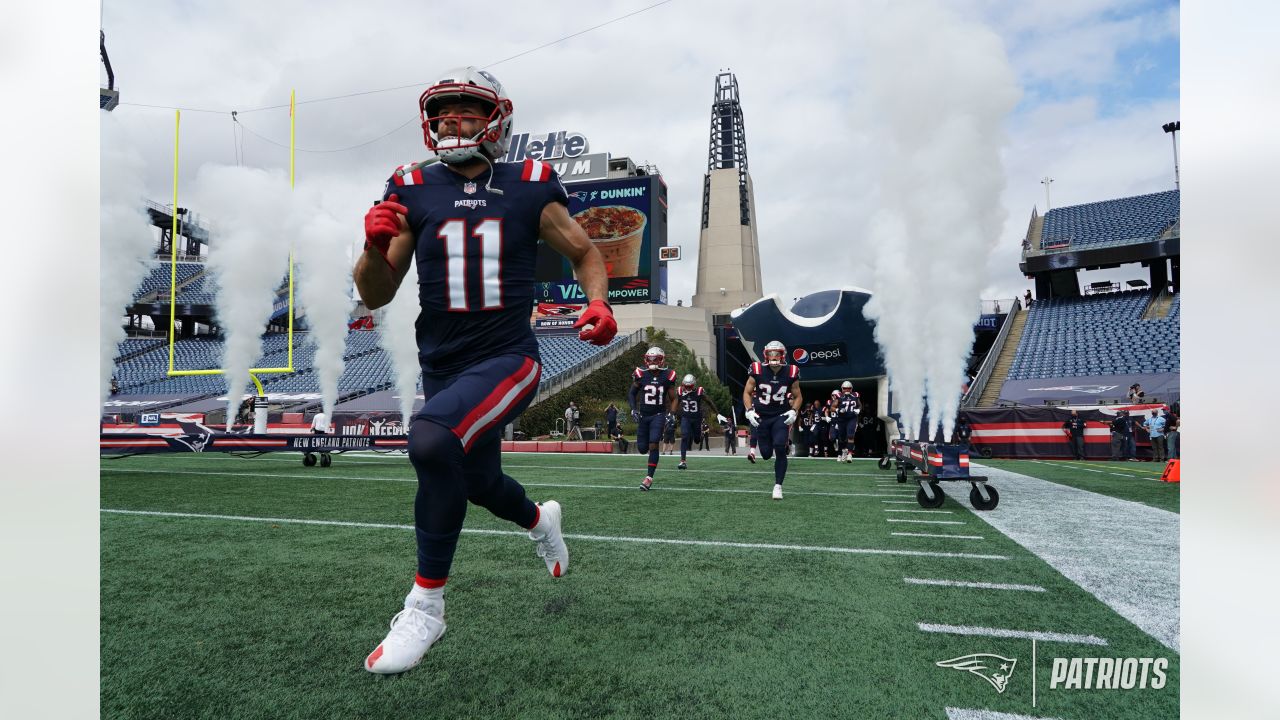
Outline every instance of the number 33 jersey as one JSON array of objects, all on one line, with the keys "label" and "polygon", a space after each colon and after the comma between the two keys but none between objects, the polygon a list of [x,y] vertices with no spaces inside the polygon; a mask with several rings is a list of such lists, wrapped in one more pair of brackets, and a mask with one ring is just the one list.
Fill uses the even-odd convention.
[{"label": "number 33 jersey", "polygon": [[753,407],[760,416],[768,417],[782,414],[791,408],[787,395],[792,384],[800,380],[799,368],[794,365],[782,365],[776,370],[759,362],[752,362],[748,373],[755,381],[755,394],[753,400]]},{"label": "number 33 jersey", "polygon": [[[565,188],[550,165],[532,159],[517,163],[494,163],[491,181],[489,169],[471,180],[439,163],[413,171],[409,165],[392,174],[383,192],[384,201],[393,193],[408,210],[407,223],[416,241],[415,254],[421,310],[415,326],[420,360],[425,373],[452,374],[482,359],[515,352],[538,358],[538,347],[529,322],[533,299],[535,266],[542,210],[551,202],[568,203]],[[500,195],[485,190],[487,182],[504,193]]]}]

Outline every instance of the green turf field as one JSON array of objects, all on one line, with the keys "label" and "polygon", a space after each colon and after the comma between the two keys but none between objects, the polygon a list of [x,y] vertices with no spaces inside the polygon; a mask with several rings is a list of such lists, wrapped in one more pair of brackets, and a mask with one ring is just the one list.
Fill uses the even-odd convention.
[{"label": "green turf field", "polygon": [[1180,483],[1166,483],[1159,480],[1164,468],[1164,463],[1054,460],[1050,461],[1026,460],[980,460],[982,464],[1122,499],[1129,500],[1177,513],[1180,508]]},{"label": "green turf field", "polygon": [[[380,641],[411,582],[416,563],[411,508],[416,485],[405,456],[335,456],[333,468],[303,468],[295,454],[247,459],[218,454],[138,457],[101,461],[101,694],[103,718],[945,718],[947,706],[1061,719],[1177,717],[1179,657],[950,498],[938,511],[922,511],[907,488],[869,462],[792,461],[783,502],[771,502],[772,467],[738,458],[692,457],[690,471],[677,472],[674,458],[663,457],[652,493],[638,491],[644,460],[639,456],[505,456],[505,467],[538,500],[560,500],[572,563],[565,578],[550,578],[526,536],[474,506],[469,512],[446,593],[448,630],[418,668],[398,677],[377,677],[362,670],[362,659]],[[1049,691],[1050,665],[1054,657],[1168,657],[1169,684],[1161,690]],[[975,674],[936,666],[937,661],[986,652],[1017,659],[1003,694]],[[919,623],[1074,635],[1036,642],[1036,707],[1032,706],[1032,641],[923,631]],[[905,578],[1037,586],[1041,591],[910,584]]]}]

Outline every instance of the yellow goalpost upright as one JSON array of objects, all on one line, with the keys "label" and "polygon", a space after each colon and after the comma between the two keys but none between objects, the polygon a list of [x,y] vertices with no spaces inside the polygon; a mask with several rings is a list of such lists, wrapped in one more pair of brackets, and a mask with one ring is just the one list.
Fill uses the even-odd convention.
[{"label": "yellow goalpost upright", "polygon": [[[169,349],[168,376],[191,376],[224,374],[224,368],[197,370],[178,370],[174,368],[174,357],[176,314],[176,287],[178,192],[180,110],[175,110],[175,132],[173,178],[173,196],[171,238],[171,264],[170,311],[168,331]],[[295,372],[293,365],[294,331],[294,252],[291,244],[289,256],[288,285],[288,312],[287,363],[286,367],[266,368],[251,368],[249,373],[260,397],[266,394],[257,374]],[[290,102],[290,187],[294,188],[295,164],[295,91],[291,91]]]}]

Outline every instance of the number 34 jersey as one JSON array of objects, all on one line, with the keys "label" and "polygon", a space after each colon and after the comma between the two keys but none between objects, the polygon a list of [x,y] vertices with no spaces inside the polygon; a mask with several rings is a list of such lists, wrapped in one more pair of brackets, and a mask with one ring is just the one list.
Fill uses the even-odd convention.
[{"label": "number 34 jersey", "polygon": [[[533,159],[518,163],[498,163],[475,178],[470,180],[439,163],[413,171],[408,165],[390,177],[383,194],[384,201],[393,193],[408,210],[407,221],[416,241],[415,255],[421,311],[415,326],[420,359],[425,373],[452,374],[484,358],[516,352],[538,358],[537,344],[528,320],[533,301],[535,266],[542,210],[552,201],[567,205],[566,191],[551,166]],[[502,192],[501,196],[485,190],[486,182]]]},{"label": "number 34 jersey", "polygon": [[748,373],[755,381],[755,394],[753,400],[753,407],[758,414],[765,417],[780,415],[791,408],[787,395],[792,384],[800,380],[799,368],[794,365],[782,365],[776,370],[759,362],[752,362]]}]

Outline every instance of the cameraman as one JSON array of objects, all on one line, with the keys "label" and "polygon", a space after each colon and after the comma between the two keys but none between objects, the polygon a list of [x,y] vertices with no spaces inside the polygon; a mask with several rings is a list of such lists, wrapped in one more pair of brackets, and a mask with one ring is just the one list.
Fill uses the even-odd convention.
[{"label": "cameraman", "polygon": [[1127,396],[1128,401],[1135,404],[1144,402],[1145,393],[1142,389],[1140,384],[1136,383],[1131,385]]},{"label": "cameraman", "polygon": [[564,414],[566,422],[566,440],[582,440],[582,435],[579,427],[580,417],[580,412],[575,403],[571,401]]},{"label": "cameraman", "polygon": [[1111,460],[1129,460],[1129,444],[1132,434],[1132,429],[1129,419],[1127,410],[1118,410],[1116,417],[1110,422],[1111,440]]}]

